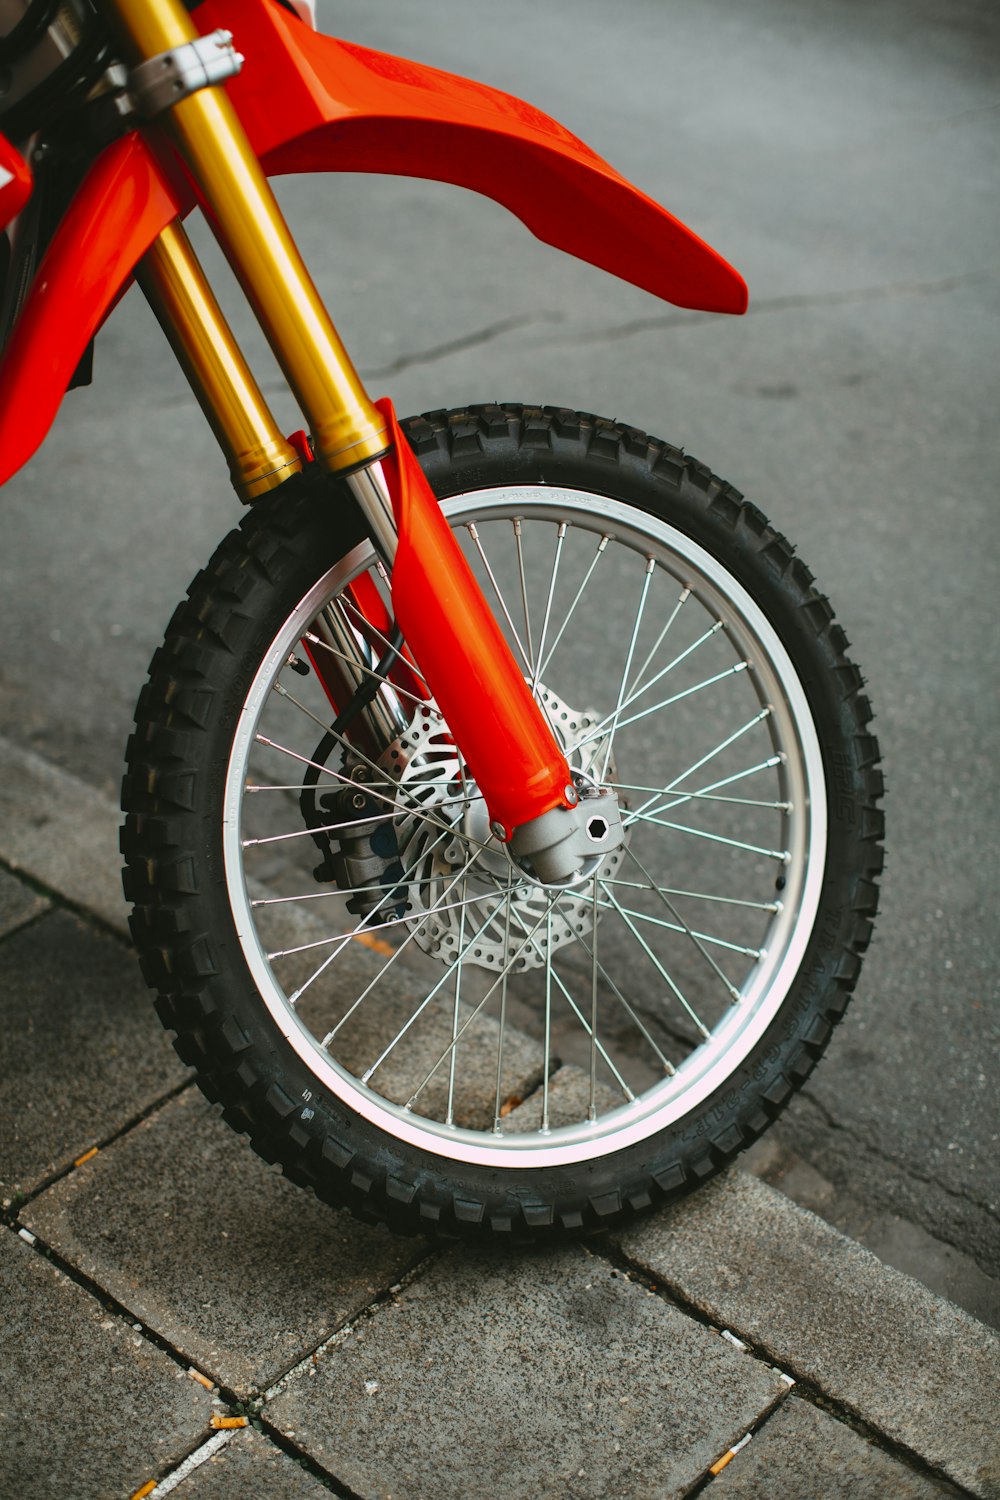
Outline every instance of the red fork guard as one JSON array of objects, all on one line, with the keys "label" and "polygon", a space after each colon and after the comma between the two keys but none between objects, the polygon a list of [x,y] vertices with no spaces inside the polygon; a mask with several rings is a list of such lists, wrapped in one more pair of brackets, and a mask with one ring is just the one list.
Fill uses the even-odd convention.
[{"label": "red fork guard", "polygon": [[410,447],[398,425],[390,400],[376,402],[392,433],[394,448],[382,461],[394,509],[399,541],[391,575],[391,591],[396,620],[484,798],[492,823],[503,824],[504,837],[553,808],[573,805],[565,790],[572,785],[571,771],[553,736]]}]

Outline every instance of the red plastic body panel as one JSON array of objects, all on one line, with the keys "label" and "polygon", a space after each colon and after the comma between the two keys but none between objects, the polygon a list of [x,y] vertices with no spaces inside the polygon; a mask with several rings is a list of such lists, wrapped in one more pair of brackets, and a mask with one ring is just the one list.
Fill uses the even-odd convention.
[{"label": "red plastic body panel", "polygon": [[[458,184],[495,199],[516,214],[537,237],[682,307],[732,313],[745,312],[748,291],[740,274],[688,228],[628,182],[574,135],[535,107],[489,86],[312,32],[282,8],[260,0],[234,8],[231,0],[209,0],[195,12],[201,29],[232,25],[237,44],[250,60],[228,88],[255,148],[269,173],[341,170],[421,177]],[[253,67],[254,56],[267,57],[267,67]]]},{"label": "red plastic body panel", "polygon": [[32,186],[32,173],[27,163],[11,143],[0,133],[0,232],[4,229],[25,205],[30,195]]},{"label": "red plastic body panel", "polygon": [[0,368],[0,484],[28,460],[45,437],[84,350],[129,281],[134,266],[158,234],[179,212],[182,203],[139,136],[131,135],[109,147],[96,162],[66,214],[40,266],[30,296],[18,320]]},{"label": "red plastic body panel", "polygon": [[[396,620],[428,681],[434,685],[437,704],[486,799],[491,820],[499,820],[508,833],[557,806],[568,806],[563,790],[572,783],[571,773],[533,699],[531,693],[447,523],[416,458],[397,425],[390,401],[377,402],[393,436],[393,450],[384,460],[400,540],[392,568],[391,587]],[[497,715],[483,712],[482,704],[502,705],[503,735],[497,733]]]},{"label": "red plastic body panel", "polygon": [[[226,27],[248,59],[242,73],[227,86],[267,173],[342,171],[399,174],[452,182],[492,197],[516,213],[536,236],[680,306],[737,313],[746,307],[746,287],[738,273],[680,222],[631,185],[565,129],[533,107],[487,86],[316,34],[271,0],[208,0],[193,13],[202,33]],[[135,265],[164,226],[193,205],[171,159],[160,166],[144,140],[132,134],[107,149],[86,179],[51,244],[0,368],[0,484],[26,462],[45,436],[85,347],[127,285]]]}]

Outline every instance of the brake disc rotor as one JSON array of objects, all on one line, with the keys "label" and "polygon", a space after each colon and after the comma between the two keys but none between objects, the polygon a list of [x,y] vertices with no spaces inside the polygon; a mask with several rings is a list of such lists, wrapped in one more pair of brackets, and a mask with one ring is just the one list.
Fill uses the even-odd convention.
[{"label": "brake disc rotor", "polygon": [[[396,747],[401,765],[395,827],[402,867],[409,873],[408,910],[415,942],[426,952],[447,963],[462,953],[464,962],[491,968],[539,968],[552,950],[589,934],[594,923],[590,881],[578,890],[563,890],[554,905],[549,892],[522,873],[490,831],[488,810],[480,791],[462,767],[454,745],[435,709],[420,710]],[[614,760],[604,768],[608,734],[587,738],[601,718],[595,710],[572,710],[551,690],[541,685],[537,693],[572,772],[592,778],[600,768],[604,784],[615,783]],[[624,858],[624,845],[606,855],[595,878],[613,876]],[[507,908],[508,889],[514,898]]]}]

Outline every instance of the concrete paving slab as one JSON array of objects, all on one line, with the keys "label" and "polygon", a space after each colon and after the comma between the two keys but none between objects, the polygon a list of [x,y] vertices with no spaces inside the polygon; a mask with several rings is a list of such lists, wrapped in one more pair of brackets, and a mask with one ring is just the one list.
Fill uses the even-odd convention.
[{"label": "concrete paving slab", "polygon": [[109,1315],[98,1301],[8,1230],[0,1230],[0,1428],[0,1494],[15,1500],[50,1500],[55,1494],[90,1500],[129,1495],[180,1461],[209,1429],[212,1395],[120,1317]]},{"label": "concrete paving slab", "polygon": [[250,1497],[265,1497],[269,1500],[326,1500],[330,1492],[297,1462],[251,1427],[237,1433],[188,1474],[172,1491],[177,1500],[246,1500]]},{"label": "concrete paving slab", "polygon": [[772,1415],[717,1476],[712,1485],[712,1500],[815,1500],[887,1500],[925,1500],[958,1493],[953,1486],[916,1472],[860,1436],[847,1425],[793,1395]]},{"label": "concrete paving slab", "polygon": [[809,1209],[844,1234],[868,1248],[881,1261],[917,1280],[932,1291],[959,1306],[976,1320],[1000,1332],[1000,1280],[982,1272],[972,1258],[927,1232],[918,1224],[859,1200],[852,1192],[841,1190],[790,1148],[777,1130],[766,1133],[740,1160],[741,1167],[766,1181],[800,1206]]},{"label": "concrete paving slab", "polygon": [[116,804],[84,782],[24,748],[0,736],[0,857],[16,870],[21,870],[121,931],[127,932],[126,911],[120,880],[121,859],[118,850],[118,829],[122,818]]},{"label": "concrete paving slab", "polygon": [[0,1097],[0,1195],[6,1204],[123,1127],[133,1117],[182,1082],[186,1074],[158,1020],[132,954],[112,938],[65,912],[53,912],[0,944],[0,1068],[5,1082]]},{"label": "concrete paving slab", "polygon": [[1000,1496],[1000,1442],[996,1420],[1000,1373],[1000,1337],[904,1275],[886,1267],[871,1254],[753,1177],[732,1171],[685,1202],[621,1237],[621,1248],[629,1258],[722,1326],[729,1328],[797,1376],[814,1382],[826,1395],[978,1496]]},{"label": "concrete paving slab", "polygon": [[736,1348],[578,1246],[535,1257],[512,1259],[455,1251],[333,1341],[268,1404],[264,1415],[356,1496],[445,1500],[520,1494],[576,1500],[613,1494],[679,1496],[787,1389],[779,1374]]},{"label": "concrete paving slab", "polygon": [[198,1093],[192,1090],[175,1100],[35,1200],[22,1216],[28,1227],[109,1292],[213,1379],[240,1394],[265,1389],[408,1268],[418,1252],[413,1243],[357,1223],[345,1212],[331,1210],[269,1168],[215,1114]]},{"label": "concrete paving slab", "polygon": [[46,898],[4,870],[0,869],[0,938],[4,937],[36,916],[49,909],[50,905]]}]

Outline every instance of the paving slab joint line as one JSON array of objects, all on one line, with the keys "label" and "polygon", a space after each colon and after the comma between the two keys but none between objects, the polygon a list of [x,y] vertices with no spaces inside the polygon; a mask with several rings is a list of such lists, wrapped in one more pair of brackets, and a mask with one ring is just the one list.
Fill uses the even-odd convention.
[{"label": "paving slab joint line", "polygon": [[186,1374],[217,1394],[216,1399],[231,1411],[239,1409],[240,1399],[237,1394],[194,1365],[189,1356],[183,1355],[159,1331],[139,1319],[138,1315],[92,1277],[75,1265],[36,1233],[23,1226],[5,1223],[4,1227],[15,1233],[39,1255],[102,1305],[104,1310],[121,1321],[164,1354]]},{"label": "paving slab joint line", "polygon": [[432,1248],[412,1265],[389,1286],[380,1291],[365,1307],[345,1320],[341,1325],[286,1370],[257,1400],[256,1410],[264,1417],[266,1405],[283,1392],[292,1381],[302,1376],[319,1357],[346,1340],[359,1324],[368,1324],[386,1307],[394,1304],[399,1295],[423,1275],[425,1271],[441,1260],[446,1252],[438,1246]]},{"label": "paving slab joint line", "polygon": [[[0,856],[0,869],[36,893],[46,898],[54,908],[68,912],[112,939],[121,947],[131,949],[133,945],[127,924],[130,907],[123,894],[121,898],[121,920],[118,926],[93,908],[72,898],[58,888],[37,877],[20,865]],[[4,941],[45,919],[50,912],[40,912],[5,935]]]},{"label": "paving slab joint line", "polygon": [[26,880],[14,872],[0,859],[0,872],[6,872],[22,884],[36,890],[36,894],[43,894],[48,904],[45,909],[28,915],[22,920],[17,922],[0,935],[0,945],[9,942],[15,938],[21,938],[31,928],[42,922],[52,914],[55,904],[51,894],[37,887],[37,883]]},{"label": "paving slab joint line", "polygon": [[[766,1365],[788,1383],[788,1388],[768,1410],[761,1421],[769,1419],[790,1393],[793,1385],[797,1395],[842,1423],[873,1445],[922,1475],[943,1483],[951,1493],[975,1500],[974,1493],[963,1486],[950,1474],[866,1419],[848,1404],[831,1398],[815,1381],[792,1368],[786,1371],[767,1347],[745,1338],[738,1329],[721,1328],[708,1317],[675,1286],[651,1275],[622,1254],[601,1253],[601,1257],[637,1284],[644,1285],[652,1294],[672,1303],[684,1314],[718,1336],[742,1347],[750,1358]],[[698,1487],[712,1481],[710,1474],[698,1480]],[[692,1497],[699,1492],[697,1488],[689,1492]]]},{"label": "paving slab joint line", "polygon": [[[723,1453],[718,1456],[684,1493],[683,1500],[694,1500],[706,1490],[739,1452],[746,1447],[784,1405],[790,1397],[792,1389],[797,1383],[789,1377],[782,1377],[789,1383],[744,1430],[741,1436]],[[748,1347],[734,1339],[744,1350]]]},{"label": "paving slab joint line", "polygon": [[251,1425],[315,1480],[340,1500],[366,1500],[361,1496],[328,1470],[322,1467],[312,1455],[300,1447],[268,1418],[263,1409]]},{"label": "paving slab joint line", "polygon": [[[195,1471],[228,1444],[240,1429],[230,1429],[214,1433],[150,1490],[136,1492],[144,1500],[162,1500]],[[273,1431],[269,1425],[265,1436],[284,1452],[317,1482],[341,1500],[363,1500],[338,1482],[312,1460],[309,1455],[299,1450],[279,1433]],[[263,1425],[255,1421],[254,1428],[263,1432]]]},{"label": "paving slab joint line", "polygon": [[235,1436],[235,1430],[226,1430],[215,1433],[191,1453],[173,1470],[148,1491],[139,1490],[132,1500],[137,1500],[137,1496],[143,1496],[143,1500],[160,1500],[174,1489],[195,1470],[222,1448]]},{"label": "paving slab joint line", "polygon": [[16,1194],[7,1205],[0,1206],[0,1222],[17,1229],[22,1210],[50,1188],[81,1168],[195,1085],[193,1076],[184,1079],[131,1116],[118,1128],[92,1145],[79,1156],[52,1172],[28,1192]]}]

